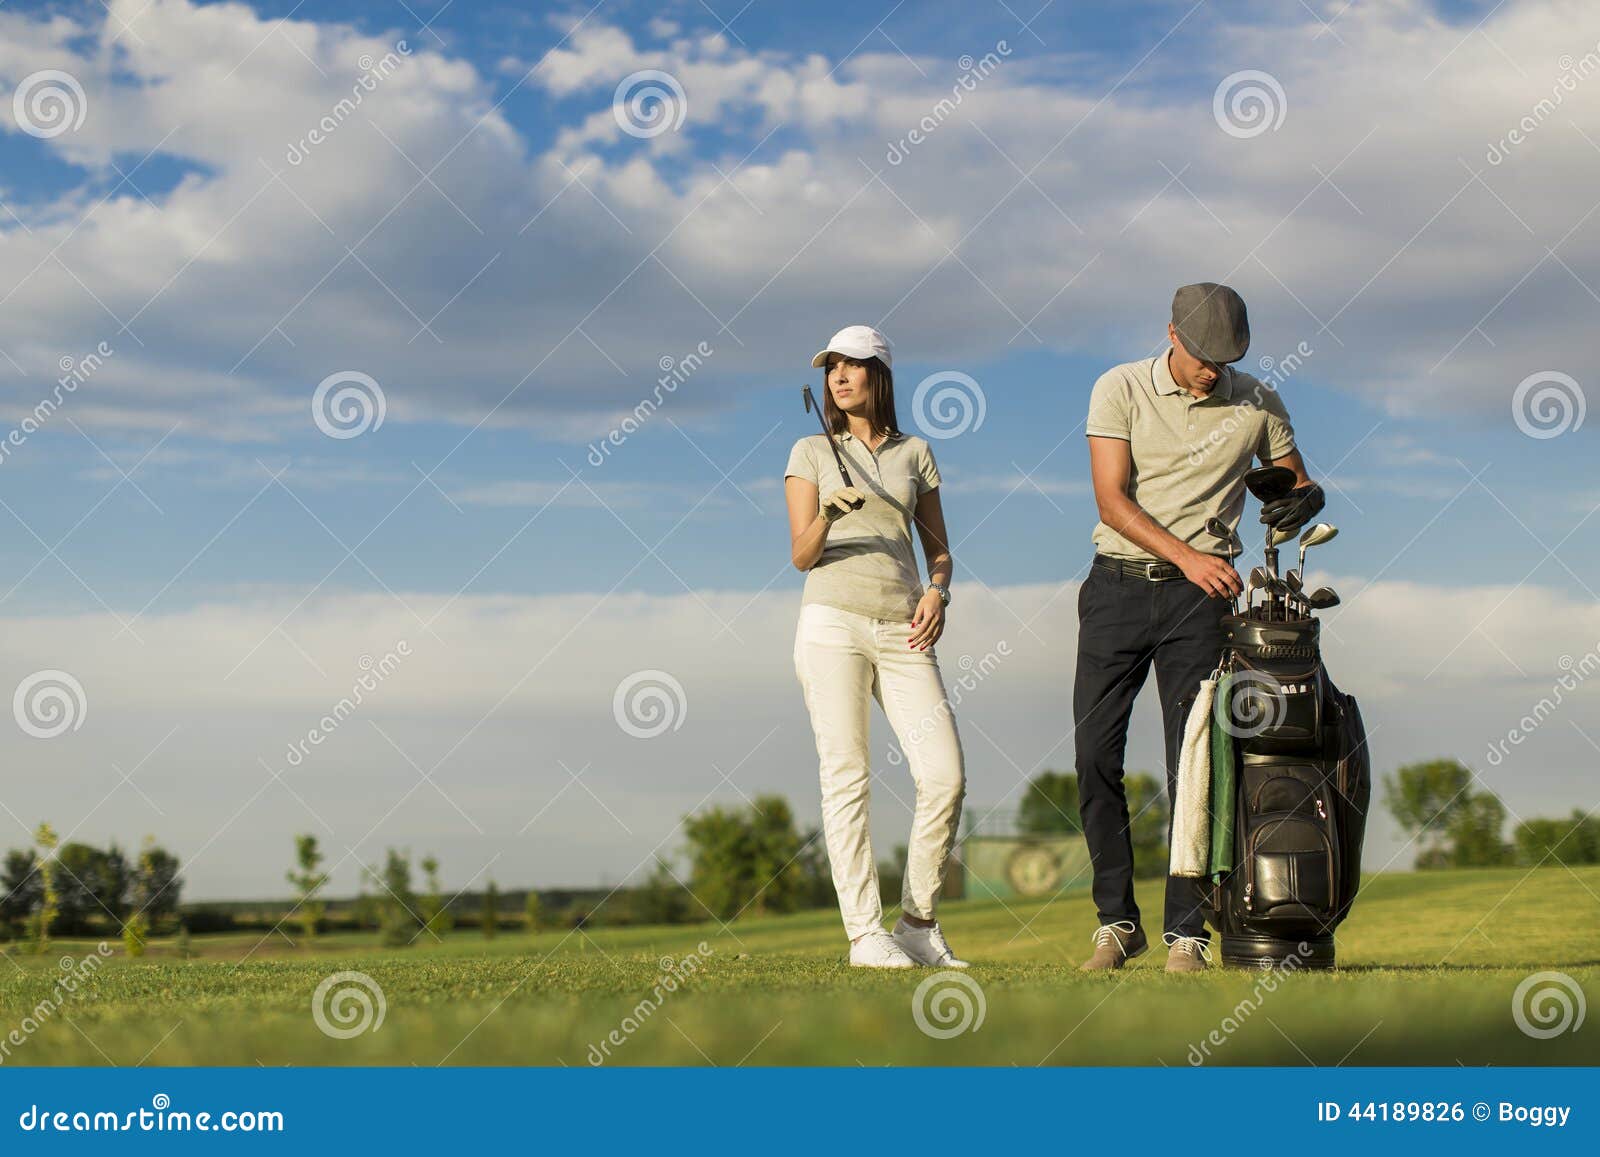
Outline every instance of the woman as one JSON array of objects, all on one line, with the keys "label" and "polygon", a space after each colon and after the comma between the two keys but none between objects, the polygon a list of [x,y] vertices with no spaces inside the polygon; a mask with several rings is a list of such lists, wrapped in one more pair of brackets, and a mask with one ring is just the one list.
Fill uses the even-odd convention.
[{"label": "woman", "polygon": [[[933,454],[925,441],[898,431],[889,346],[881,334],[864,325],[842,329],[811,364],[825,369],[824,416],[834,443],[820,434],[801,439],[790,454],[785,485],[795,567],[808,574],[796,640],[795,663],[812,722],[820,761],[824,830],[853,966],[878,968],[967,967],[950,949],[935,918],[935,904],[956,834],[964,791],[964,758],[933,648],[943,632],[953,571]],[[884,929],[870,825],[869,700],[875,697],[898,737],[916,785],[916,801],[899,920],[892,934]],[[911,534],[915,522],[931,576],[926,590],[920,582]],[[834,453],[836,447],[855,485],[846,487]]]}]

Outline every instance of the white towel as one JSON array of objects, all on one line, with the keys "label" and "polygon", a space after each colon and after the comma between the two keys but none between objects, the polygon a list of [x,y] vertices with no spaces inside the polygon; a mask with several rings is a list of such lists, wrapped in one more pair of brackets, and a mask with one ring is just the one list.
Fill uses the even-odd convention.
[{"label": "white towel", "polygon": [[1178,877],[1203,878],[1209,873],[1211,821],[1209,802],[1211,786],[1210,727],[1218,682],[1214,677],[1200,681],[1197,697],[1186,722],[1180,755],[1175,796],[1169,872]]}]

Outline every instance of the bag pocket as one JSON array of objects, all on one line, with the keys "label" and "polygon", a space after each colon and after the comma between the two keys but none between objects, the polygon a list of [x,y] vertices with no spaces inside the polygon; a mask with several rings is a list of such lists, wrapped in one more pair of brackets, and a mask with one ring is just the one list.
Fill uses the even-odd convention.
[{"label": "bag pocket", "polygon": [[1236,656],[1229,705],[1230,730],[1257,750],[1272,751],[1315,747],[1321,740],[1323,688],[1324,675],[1319,664],[1309,666],[1253,661],[1244,656]]},{"label": "bag pocket", "polygon": [[1326,827],[1298,812],[1272,813],[1259,817],[1251,834],[1246,859],[1248,873],[1243,904],[1250,918],[1271,920],[1292,919],[1323,923],[1332,918],[1336,902],[1335,857]]}]

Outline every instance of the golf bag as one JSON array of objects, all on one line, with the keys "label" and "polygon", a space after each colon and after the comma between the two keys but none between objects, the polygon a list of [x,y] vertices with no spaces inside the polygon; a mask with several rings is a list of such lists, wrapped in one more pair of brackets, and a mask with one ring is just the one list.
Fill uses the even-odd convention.
[{"label": "golf bag", "polygon": [[1294,960],[1293,968],[1329,968],[1335,961],[1334,931],[1351,909],[1359,884],[1361,855],[1371,790],[1370,759],[1357,701],[1336,687],[1321,662],[1318,620],[1309,615],[1272,621],[1256,610],[1223,619],[1226,641],[1223,669],[1229,675],[1226,729],[1235,737],[1232,863],[1213,879],[1211,921],[1220,934],[1224,962],[1268,968]]}]

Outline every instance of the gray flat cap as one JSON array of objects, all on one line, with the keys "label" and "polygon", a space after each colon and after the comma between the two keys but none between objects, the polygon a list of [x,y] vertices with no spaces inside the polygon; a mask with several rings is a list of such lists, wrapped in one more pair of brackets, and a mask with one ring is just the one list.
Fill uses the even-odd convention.
[{"label": "gray flat cap", "polygon": [[1182,286],[1175,292],[1172,308],[1172,323],[1187,351],[1202,360],[1218,364],[1230,364],[1242,358],[1248,349],[1250,338],[1245,302],[1232,288],[1216,283],[1204,282]]}]

